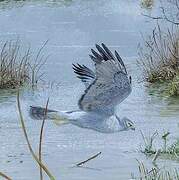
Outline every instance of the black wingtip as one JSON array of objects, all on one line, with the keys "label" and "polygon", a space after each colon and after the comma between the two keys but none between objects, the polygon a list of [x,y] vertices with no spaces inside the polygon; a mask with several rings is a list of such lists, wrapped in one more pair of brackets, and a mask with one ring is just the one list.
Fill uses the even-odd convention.
[{"label": "black wingtip", "polygon": [[77,67],[76,66],[73,62],[72,64],[72,67],[73,69]]},{"label": "black wingtip", "polygon": [[101,43],[101,44],[104,49],[108,47],[103,43]]},{"label": "black wingtip", "polygon": [[100,46],[101,45],[95,44],[95,47],[98,49]]},{"label": "black wingtip", "polygon": [[102,41],[101,45],[104,46],[105,45]]},{"label": "black wingtip", "polygon": [[75,64],[72,64],[72,69],[75,70],[78,68]]},{"label": "black wingtip", "polygon": [[97,58],[90,54],[89,53],[89,57],[93,60],[92,61],[98,64],[101,63],[101,60]]}]

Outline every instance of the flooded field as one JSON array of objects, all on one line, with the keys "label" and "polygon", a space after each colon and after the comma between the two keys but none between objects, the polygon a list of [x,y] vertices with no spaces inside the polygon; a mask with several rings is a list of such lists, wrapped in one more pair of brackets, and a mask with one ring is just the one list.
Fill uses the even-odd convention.
[{"label": "flooded field", "polygon": [[[0,38],[2,41],[20,38],[23,43],[29,43],[34,50],[39,49],[46,40],[49,40],[44,50],[44,55],[50,55],[43,69],[45,73],[44,80],[47,82],[55,82],[59,86],[43,86],[36,91],[24,90],[21,93],[21,100],[23,113],[31,142],[38,153],[39,130],[41,125],[41,121],[35,121],[29,117],[28,110],[30,105],[45,106],[48,96],[50,99],[49,104],[49,108],[57,110],[74,110],[78,109],[77,102],[84,90],[84,88],[80,81],[76,78],[72,70],[72,63],[80,63],[93,67],[89,57],[90,49],[95,47],[95,44],[103,42],[109,46],[112,51],[117,50],[123,59],[132,78],[132,93],[126,100],[119,105],[117,114],[121,117],[126,116],[134,122],[136,127],[136,131],[129,131],[111,134],[105,134],[71,125],[57,126],[48,120],[45,125],[43,148],[43,160],[58,180],[89,180],[93,179],[104,180],[127,180],[131,178],[131,173],[137,174],[138,170],[138,164],[137,159],[143,162],[147,165],[151,166],[151,159],[140,152],[140,148],[143,143],[141,135],[141,131],[145,134],[151,134],[157,130],[161,135],[165,130],[170,132],[169,140],[172,142],[179,136],[178,117],[179,119],[179,108],[177,99],[166,99],[159,97],[150,95],[149,91],[143,84],[138,82],[141,76],[141,72],[136,65],[138,43],[142,41],[141,33],[149,33],[154,25],[145,17],[140,14],[147,10],[141,8],[139,0],[113,0],[109,1],[101,0],[69,0],[67,1],[36,1],[0,2]],[[0,141],[1,145],[0,152],[0,171],[5,172],[15,180],[31,180],[38,179],[39,175],[39,168],[33,160],[28,150],[21,128],[17,110],[16,95],[10,92],[3,91],[0,95]],[[79,168],[74,167],[75,164],[99,152],[103,152],[100,156],[83,167]],[[164,159],[158,159],[157,164],[160,167],[179,167],[178,162]],[[160,142],[155,145],[159,146]]]}]

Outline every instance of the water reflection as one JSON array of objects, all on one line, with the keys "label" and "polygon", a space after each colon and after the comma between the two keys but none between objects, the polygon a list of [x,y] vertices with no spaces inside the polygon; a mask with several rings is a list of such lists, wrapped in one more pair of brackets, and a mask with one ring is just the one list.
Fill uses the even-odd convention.
[{"label": "water reflection", "polygon": [[153,102],[155,103],[158,102],[158,104],[161,104],[160,113],[161,116],[164,117],[171,117],[178,116],[179,108],[178,103],[179,105],[179,97],[174,96],[172,97],[168,96],[165,92],[166,91],[166,87],[165,83],[161,84],[162,83],[149,84],[145,86],[147,86],[146,91],[150,96],[151,97]]},{"label": "water reflection", "polygon": [[0,93],[0,103],[4,102],[8,101],[6,102],[11,102],[11,100],[15,95],[16,97],[16,93],[18,91],[13,89],[11,90],[2,90],[1,88]]}]

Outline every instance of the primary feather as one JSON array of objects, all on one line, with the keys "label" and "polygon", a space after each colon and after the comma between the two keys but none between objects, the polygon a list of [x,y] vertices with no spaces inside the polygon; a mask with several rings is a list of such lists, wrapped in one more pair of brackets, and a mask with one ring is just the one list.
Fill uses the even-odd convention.
[{"label": "primary feather", "polygon": [[[122,60],[122,59],[117,52],[118,51],[115,51],[115,55],[108,49],[106,45],[102,43],[102,46],[96,45],[98,52],[94,51],[96,50],[91,49],[91,51],[93,55],[90,55],[91,59],[95,62],[95,74],[93,73],[92,79],[90,75],[87,70],[84,74],[84,69],[83,67],[83,71],[77,71],[77,67],[76,65],[75,72],[75,73],[81,76],[80,79],[84,79],[88,77],[88,79],[91,78],[90,82],[88,80],[88,85],[84,93],[79,100],[78,104],[80,109],[84,111],[89,111],[102,112],[107,114],[110,115],[114,114],[115,106],[122,102],[125,98],[127,98],[131,91],[131,87],[130,78],[128,78],[128,76],[126,68]],[[93,72],[91,69],[90,72]]]},{"label": "primary feather", "polygon": [[76,73],[78,78],[82,80],[81,81],[85,84],[86,88],[88,87],[95,78],[95,75],[93,71],[84,65],[76,64],[78,65],[73,64],[73,69],[75,73]]}]

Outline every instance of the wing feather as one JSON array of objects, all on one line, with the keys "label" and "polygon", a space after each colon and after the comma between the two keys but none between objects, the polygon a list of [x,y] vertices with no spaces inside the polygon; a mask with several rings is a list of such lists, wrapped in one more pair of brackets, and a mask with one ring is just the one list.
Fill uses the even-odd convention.
[{"label": "wing feather", "polygon": [[76,64],[78,65],[73,64],[73,69],[75,73],[76,75],[77,73],[77,76],[85,85],[87,87],[91,84],[92,80],[93,82],[95,78],[95,75],[93,71],[84,65]]},{"label": "wing feather", "polygon": [[103,58],[103,60],[105,60],[112,59],[107,52],[106,53],[104,49],[103,51],[103,47],[102,49],[97,43],[96,46],[97,49],[100,53]]},{"label": "wing feather", "polygon": [[98,52],[94,51],[96,50],[91,49],[91,51],[93,55],[90,56],[91,58],[95,63],[95,77],[94,75],[95,80],[92,81],[90,85],[86,88],[85,92],[81,97],[79,100],[78,104],[80,109],[84,111],[102,111],[102,112],[110,114],[110,113],[114,113],[115,106],[120,103],[126,98],[127,98],[131,91],[131,85],[129,77],[128,79],[127,71],[123,62],[116,50],[114,56],[113,53],[108,49],[106,45],[102,43],[102,46],[96,45]]},{"label": "wing feather", "polygon": [[117,51],[115,51],[115,55],[117,59],[123,68],[125,73],[127,74],[127,71],[125,66],[123,62],[121,57],[120,56]]}]

